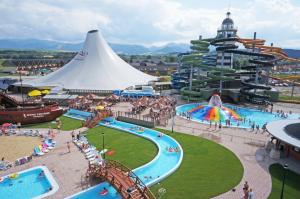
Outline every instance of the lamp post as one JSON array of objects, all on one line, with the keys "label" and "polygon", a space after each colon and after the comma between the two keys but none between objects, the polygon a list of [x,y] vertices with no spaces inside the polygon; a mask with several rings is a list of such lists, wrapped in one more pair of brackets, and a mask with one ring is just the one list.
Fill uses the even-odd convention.
[{"label": "lamp post", "polygon": [[283,176],[282,186],[280,199],[283,199],[284,186],[285,184],[286,172],[288,169],[288,165],[286,164],[284,164],[283,169],[284,167]]},{"label": "lamp post", "polygon": [[105,159],[105,153],[104,149],[105,145],[104,140],[105,142],[104,136],[104,132],[102,132],[102,149],[103,155],[103,159]]},{"label": "lamp post", "polygon": [[175,122],[174,119],[176,118],[174,118],[176,114],[176,110],[174,111],[172,111],[172,131],[171,131],[173,134],[174,130],[173,132]]}]

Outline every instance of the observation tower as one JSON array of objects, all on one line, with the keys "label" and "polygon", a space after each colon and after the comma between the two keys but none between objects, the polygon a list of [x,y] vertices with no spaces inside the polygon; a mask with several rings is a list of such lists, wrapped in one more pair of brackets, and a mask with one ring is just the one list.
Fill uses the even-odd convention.
[{"label": "observation tower", "polygon": [[[217,34],[216,39],[234,38],[237,37],[237,27],[234,26],[234,22],[231,18],[230,15],[232,14],[229,12],[226,13],[226,17],[223,21],[221,27],[217,30]],[[217,67],[224,68],[232,68],[233,66],[233,58],[232,53],[225,53],[221,51],[220,50],[217,54]],[[227,45],[234,45],[235,43],[235,41],[224,41],[222,45],[224,46]]]}]

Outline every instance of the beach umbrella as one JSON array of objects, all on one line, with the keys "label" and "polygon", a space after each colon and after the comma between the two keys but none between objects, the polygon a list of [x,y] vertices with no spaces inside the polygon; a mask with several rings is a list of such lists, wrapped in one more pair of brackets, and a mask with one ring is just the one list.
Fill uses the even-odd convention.
[{"label": "beach umbrella", "polygon": [[11,123],[4,123],[3,125],[2,123],[2,128],[6,128],[11,126],[13,124]]},{"label": "beach umbrella", "polygon": [[102,110],[106,107],[99,105],[95,107],[97,108],[95,109],[100,110]]},{"label": "beach umbrella", "polygon": [[41,91],[37,90],[32,90],[34,91],[30,91],[28,94],[28,96],[32,97],[41,96],[42,95]]},{"label": "beach umbrella", "polygon": [[50,93],[50,91],[48,90],[44,90],[40,92],[45,95],[46,95]]},{"label": "beach umbrella", "polygon": [[203,120],[219,122],[220,121],[224,121],[228,119],[240,120],[241,118],[236,112],[226,107],[222,106],[223,107],[204,105],[200,105],[188,111],[191,115]]}]

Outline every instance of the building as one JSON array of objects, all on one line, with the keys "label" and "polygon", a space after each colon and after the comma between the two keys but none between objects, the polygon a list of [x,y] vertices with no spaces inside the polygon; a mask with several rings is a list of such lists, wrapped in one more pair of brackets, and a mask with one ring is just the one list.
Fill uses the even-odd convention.
[{"label": "building", "polygon": [[160,61],[156,62],[152,61],[142,61],[140,62],[136,61],[129,64],[131,65],[137,69],[145,73],[152,75],[158,76],[169,75],[174,72],[179,68],[179,64],[176,62],[166,62]]},{"label": "building", "polygon": [[[226,16],[227,16],[223,21],[221,27],[217,30],[217,34],[216,39],[228,38],[232,38],[237,37],[237,27],[234,26],[234,22],[230,17],[231,13],[227,11]],[[226,68],[233,68],[233,57],[232,53],[225,53],[221,51],[220,51],[218,52],[217,53],[217,67]],[[233,41],[224,41],[222,46],[226,45],[235,44],[235,42]]]},{"label": "building", "polygon": [[267,151],[269,151],[269,156],[272,158],[277,159],[282,158],[291,157],[297,160],[300,160],[300,136],[299,132],[300,126],[300,122],[299,118],[294,120],[280,120],[271,122],[266,125],[266,129],[272,136],[271,140],[268,144],[267,147]]}]

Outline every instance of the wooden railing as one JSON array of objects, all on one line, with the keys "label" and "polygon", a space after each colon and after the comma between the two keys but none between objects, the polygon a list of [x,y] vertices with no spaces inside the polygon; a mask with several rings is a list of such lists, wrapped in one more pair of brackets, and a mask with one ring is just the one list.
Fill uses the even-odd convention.
[{"label": "wooden railing", "polygon": [[94,118],[88,119],[86,120],[84,124],[84,127],[92,128],[94,127],[102,120],[113,115],[111,111],[109,110],[103,110],[99,112],[93,117]]},{"label": "wooden railing", "polygon": [[[128,199],[155,199],[155,197],[151,191],[148,188],[139,178],[134,172],[127,167],[116,161],[112,160],[105,160],[105,164],[103,166],[99,166],[91,165],[88,170],[87,175],[92,176],[103,178],[116,188],[123,198]],[[135,191],[129,192],[128,191],[128,186]]]}]

